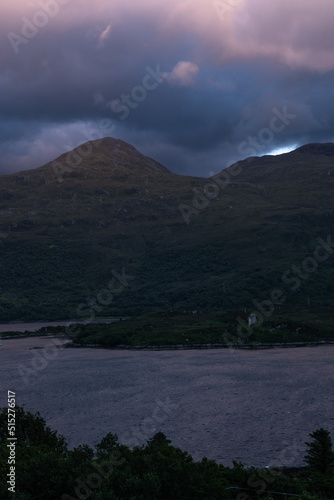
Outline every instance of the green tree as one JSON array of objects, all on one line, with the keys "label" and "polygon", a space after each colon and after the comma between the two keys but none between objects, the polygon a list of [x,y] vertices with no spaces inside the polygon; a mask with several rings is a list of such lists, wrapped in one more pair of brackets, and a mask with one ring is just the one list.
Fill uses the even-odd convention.
[{"label": "green tree", "polygon": [[313,441],[305,443],[308,448],[304,460],[307,464],[312,472],[319,473],[328,476],[334,475],[334,456],[332,440],[328,431],[323,428],[321,428],[309,434]]},{"label": "green tree", "polygon": [[[17,498],[24,500],[31,500],[37,498],[41,500],[49,500],[58,499],[62,493],[67,488],[70,481],[67,463],[67,445],[63,436],[50,429],[37,411],[36,415],[26,411],[18,405],[15,409],[15,434],[17,441],[15,447],[15,460],[16,490]],[[8,417],[7,408],[2,408],[0,412],[0,499],[13,498],[13,494],[8,492],[8,485],[2,479],[7,477],[8,471]]]}]

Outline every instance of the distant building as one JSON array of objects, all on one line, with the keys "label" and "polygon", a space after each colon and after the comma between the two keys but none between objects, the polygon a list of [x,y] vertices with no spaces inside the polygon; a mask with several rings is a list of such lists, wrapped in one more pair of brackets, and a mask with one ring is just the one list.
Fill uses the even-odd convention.
[{"label": "distant building", "polygon": [[256,314],[253,313],[249,315],[248,320],[248,326],[251,326],[257,323],[257,318]]}]

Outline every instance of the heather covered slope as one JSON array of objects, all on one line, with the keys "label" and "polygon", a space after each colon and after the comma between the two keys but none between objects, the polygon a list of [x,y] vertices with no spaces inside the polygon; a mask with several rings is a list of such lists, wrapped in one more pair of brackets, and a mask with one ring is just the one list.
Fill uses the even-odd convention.
[{"label": "heather covered slope", "polygon": [[232,167],[210,179],[177,175],[122,141],[108,138],[87,144],[38,169],[0,177],[0,273],[1,277],[0,320],[58,319],[78,317],[77,307],[88,299],[95,299],[115,275],[124,273],[134,278],[123,283],[122,293],[114,294],[112,302],[100,304],[99,315],[136,314],[153,309],[193,309],[212,310],[253,308],[253,300],[265,300],[274,288],[284,288],[287,299],[282,307],[321,309],[326,316],[333,304],[333,283],[334,265],[330,255],[311,272],[302,272],[298,289],[292,291],[292,284],[282,282],[282,276],[290,270],[289,279],[293,276],[292,266],[301,266],[305,259],[313,256],[320,237],[327,241],[331,234],[334,208],[333,194],[334,144],[305,145],[294,152],[277,157],[252,158]]}]

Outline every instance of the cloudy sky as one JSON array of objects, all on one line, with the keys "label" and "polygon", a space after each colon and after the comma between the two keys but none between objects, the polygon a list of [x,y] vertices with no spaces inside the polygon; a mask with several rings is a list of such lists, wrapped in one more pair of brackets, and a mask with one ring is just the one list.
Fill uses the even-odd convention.
[{"label": "cloudy sky", "polygon": [[0,10],[0,173],[4,174],[39,166],[84,142],[103,136],[110,136],[130,142],[143,153],[156,159],[175,172],[190,175],[208,176],[247,156],[268,154],[291,149],[306,143],[332,141],[334,137],[334,1],[328,0],[101,0],[2,0]]}]

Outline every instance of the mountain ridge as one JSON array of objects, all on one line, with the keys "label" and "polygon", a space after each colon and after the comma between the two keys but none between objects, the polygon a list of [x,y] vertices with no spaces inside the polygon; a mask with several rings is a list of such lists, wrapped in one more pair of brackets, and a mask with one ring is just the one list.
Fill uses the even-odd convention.
[{"label": "mountain ridge", "polygon": [[[80,160],[77,169],[73,166],[57,175],[51,162],[40,168],[0,177],[0,233],[6,236],[1,239],[0,266],[0,320],[68,319],[76,316],[77,307],[104,288],[115,272],[121,274],[124,268],[129,275],[137,277],[109,305],[101,308],[101,315],[136,314],[151,309],[196,309],[211,310],[251,308],[254,300],[266,296],[272,289],[282,287],[282,274],[312,254],[318,237],[325,239],[331,231],[334,211],[334,158],[322,153],[333,146],[319,145],[310,148],[318,154],[294,152],[278,157],[259,157],[239,162],[233,166],[210,178],[191,177],[175,174],[122,141],[109,138],[90,144],[92,151]],[[330,260],[306,279],[298,293],[292,294],[291,303],[295,308],[308,303],[329,309],[334,305],[333,288],[334,268]],[[191,215],[187,224],[180,208],[185,207]],[[59,157],[65,162],[69,152]]]},{"label": "mountain ridge", "polygon": [[[87,167],[85,159],[94,151],[107,157],[115,162],[123,160],[125,158],[119,158],[119,153],[132,156],[132,160],[139,158],[147,162],[145,167],[149,169],[151,164],[153,165],[152,171],[156,171],[163,172],[167,174],[178,175],[185,177],[193,177],[207,179],[207,177],[177,174],[171,171],[155,160],[141,153],[132,145],[120,139],[116,139],[111,137],[104,138],[86,142],[81,144],[72,150],[63,153],[54,159],[39,167],[33,169],[23,170],[10,174],[0,174],[0,178],[9,177],[37,171],[43,171],[55,164],[63,163],[64,171],[79,168],[78,169]],[[236,165],[244,165],[252,163],[255,161],[263,163],[270,160],[275,164],[284,160],[296,159],[296,155],[302,154],[318,156],[323,155],[329,157],[334,157],[334,143],[328,142],[326,143],[312,143],[303,145],[290,152],[277,155],[273,155],[253,156],[235,163],[217,173],[209,178],[217,177],[221,172],[228,171]],[[77,165],[71,161],[67,162],[67,156],[77,156],[75,160],[81,159]],[[86,147],[89,153],[83,151]],[[135,161],[133,167],[139,163]]]}]

